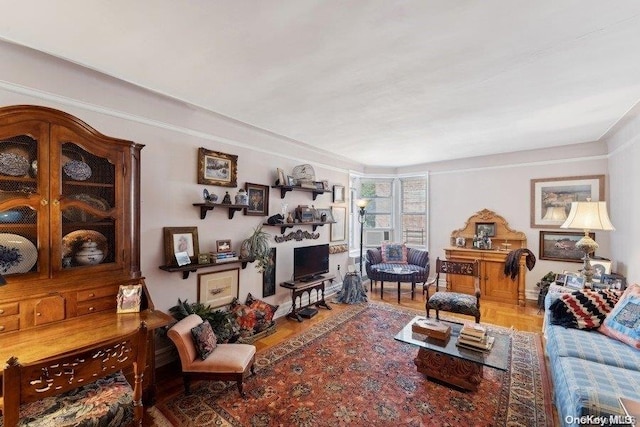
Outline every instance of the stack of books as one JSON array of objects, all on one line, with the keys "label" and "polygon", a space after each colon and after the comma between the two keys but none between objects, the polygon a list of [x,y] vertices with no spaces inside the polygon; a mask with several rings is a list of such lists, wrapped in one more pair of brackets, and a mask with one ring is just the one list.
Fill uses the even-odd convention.
[{"label": "stack of books", "polygon": [[487,335],[486,327],[475,324],[465,324],[461,330],[456,344],[460,347],[462,347],[480,351],[489,351],[492,347],[494,342],[494,338]]},{"label": "stack of books", "polygon": [[240,259],[235,251],[229,251],[227,252],[222,252],[212,253],[211,256],[212,263],[221,263],[237,261]]},{"label": "stack of books", "polygon": [[446,341],[449,337],[451,333],[451,328],[449,325],[436,320],[425,318],[417,318],[415,322],[412,325],[412,332],[421,334],[434,339]]}]

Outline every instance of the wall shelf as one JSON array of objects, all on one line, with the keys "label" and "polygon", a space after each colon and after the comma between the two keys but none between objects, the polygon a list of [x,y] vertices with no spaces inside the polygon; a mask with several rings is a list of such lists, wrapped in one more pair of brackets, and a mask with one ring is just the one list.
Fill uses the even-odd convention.
[{"label": "wall shelf", "polygon": [[233,219],[235,212],[240,211],[246,208],[248,206],[244,205],[227,204],[219,203],[193,203],[193,206],[200,207],[200,219],[205,219],[206,215],[209,210],[213,210],[217,206],[222,207],[228,209],[228,218]]},{"label": "wall shelf", "polygon": [[313,200],[316,200],[317,195],[327,192],[323,189],[319,189],[302,187],[298,186],[272,185],[271,188],[280,189],[281,197],[283,200],[287,192],[292,191],[299,191],[308,192],[312,193]]},{"label": "wall shelf", "polygon": [[336,221],[327,221],[323,222],[305,222],[289,223],[275,224],[263,223],[263,225],[268,226],[281,227],[281,234],[284,234],[287,228],[292,228],[297,226],[310,225],[312,226],[312,230],[315,231],[318,226],[323,226],[326,224],[332,224]]},{"label": "wall shelf", "polygon": [[240,263],[242,265],[242,269],[245,269],[248,263],[255,261],[255,258],[240,258],[240,260],[220,263],[191,264],[180,266],[168,266],[164,265],[159,267],[161,270],[169,272],[183,272],[183,279],[188,279],[190,272],[195,272],[199,269]]}]

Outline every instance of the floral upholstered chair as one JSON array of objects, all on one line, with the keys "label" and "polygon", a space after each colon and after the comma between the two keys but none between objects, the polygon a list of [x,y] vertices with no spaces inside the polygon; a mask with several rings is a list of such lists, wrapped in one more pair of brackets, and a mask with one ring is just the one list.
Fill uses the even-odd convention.
[{"label": "floral upholstered chair", "polygon": [[[474,317],[476,323],[480,323],[480,298],[481,294],[479,286],[479,268],[478,261],[454,261],[436,259],[436,276],[423,285],[423,295],[426,291],[426,311],[427,317],[430,317],[430,309],[436,310],[436,319],[439,319],[439,311],[445,311],[472,316]],[[469,276],[474,278],[475,294],[471,295],[457,292],[439,291],[439,281],[441,273],[449,275],[453,274]],[[430,295],[430,288],[435,284],[435,291]]]}]

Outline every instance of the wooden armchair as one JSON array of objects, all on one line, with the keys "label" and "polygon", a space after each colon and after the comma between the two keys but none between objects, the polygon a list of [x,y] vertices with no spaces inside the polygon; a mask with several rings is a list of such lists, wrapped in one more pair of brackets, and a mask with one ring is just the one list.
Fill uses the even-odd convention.
[{"label": "wooden armchair", "polygon": [[186,395],[190,393],[190,382],[193,378],[198,379],[228,381],[236,381],[241,396],[245,397],[243,386],[244,377],[249,369],[255,375],[254,366],[256,347],[249,344],[216,344],[212,352],[203,360],[198,356],[192,333],[193,328],[203,323],[202,318],[196,314],[192,314],[177,322],[168,332],[168,336],[175,344],[179,354],[182,369],[185,391]]},{"label": "wooden armchair", "polygon": [[[138,329],[130,334],[78,351],[23,365],[14,357],[10,358],[3,372],[2,420],[4,427],[28,426],[35,427],[95,426],[142,426],[144,412],[142,402],[142,384],[147,355],[147,326],[143,322]],[[133,369],[133,388],[129,383],[122,372]]]},{"label": "wooden armchair", "polygon": [[[436,313],[436,319],[439,319],[439,311],[444,311],[473,316],[476,323],[480,323],[480,302],[481,292],[479,286],[479,265],[477,260],[473,261],[454,261],[436,259],[436,276],[428,281],[423,287],[423,295],[426,291],[426,315],[430,318],[430,309],[435,309]],[[456,292],[439,291],[439,281],[441,273],[449,275],[454,274],[472,277],[474,281],[475,291],[474,295],[470,295]],[[430,287],[435,284],[435,292],[430,296]]]}]

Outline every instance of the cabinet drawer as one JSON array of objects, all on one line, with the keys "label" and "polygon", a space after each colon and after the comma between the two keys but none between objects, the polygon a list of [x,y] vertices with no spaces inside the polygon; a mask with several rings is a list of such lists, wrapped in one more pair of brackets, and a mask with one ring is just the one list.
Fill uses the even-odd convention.
[{"label": "cabinet drawer", "polygon": [[106,297],[89,301],[79,302],[77,305],[77,312],[78,316],[85,315],[108,310],[115,309],[116,305],[116,300],[114,295]]},{"label": "cabinet drawer", "polygon": [[89,301],[99,299],[110,296],[115,300],[118,290],[118,286],[109,286],[105,287],[89,289],[78,291],[77,296],[77,302],[85,301]]},{"label": "cabinet drawer", "polygon": [[20,324],[20,320],[18,314],[13,316],[9,316],[0,318],[0,334],[3,333],[18,330]]},{"label": "cabinet drawer", "polygon": [[16,302],[15,303],[5,304],[0,304],[0,317],[15,315],[19,313],[19,304],[20,303]]}]

